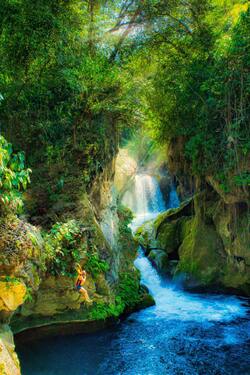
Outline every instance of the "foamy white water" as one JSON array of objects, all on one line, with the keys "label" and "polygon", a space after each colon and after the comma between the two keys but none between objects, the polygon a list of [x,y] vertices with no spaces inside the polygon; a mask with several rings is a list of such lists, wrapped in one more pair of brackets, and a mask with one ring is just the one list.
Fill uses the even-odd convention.
[{"label": "foamy white water", "polygon": [[237,297],[220,295],[212,295],[192,294],[181,290],[178,286],[171,282],[163,281],[151,264],[149,260],[141,252],[135,263],[136,267],[140,270],[143,284],[147,286],[150,292],[155,299],[156,305],[152,310],[153,316],[159,316],[171,319],[175,318],[179,320],[214,321],[230,321],[236,318],[243,317],[245,316],[247,311],[241,300]]},{"label": "foamy white water", "polygon": [[134,180],[134,182],[128,191],[125,193],[122,201],[124,205],[130,208],[135,214],[135,218],[131,225],[132,229],[134,230],[147,221],[156,218],[159,214],[159,213],[163,212],[168,208],[173,208],[178,207],[179,203],[178,196],[174,187],[171,189],[167,206],[165,202],[157,180],[155,177],[147,174],[136,174]]},{"label": "foamy white water", "polygon": [[150,175],[146,174],[137,174],[134,178],[134,182],[131,187],[124,195],[123,199],[123,203],[131,209],[135,214],[140,215],[146,215],[150,213],[157,213],[165,210],[165,203],[158,183],[156,178]]}]

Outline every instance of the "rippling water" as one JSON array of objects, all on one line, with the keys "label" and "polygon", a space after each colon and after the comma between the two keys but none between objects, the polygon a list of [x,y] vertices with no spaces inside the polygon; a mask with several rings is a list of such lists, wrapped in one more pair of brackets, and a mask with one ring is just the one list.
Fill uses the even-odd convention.
[{"label": "rippling water", "polygon": [[[200,294],[192,294],[185,292],[178,286],[161,278],[145,256],[141,252],[135,263],[141,272],[143,282],[149,289],[156,301],[156,305],[145,310],[133,314],[122,323],[111,329],[94,334],[60,337],[37,341],[16,347],[21,360],[23,375],[250,375],[250,321],[248,300],[232,296]],[[153,197],[149,199],[159,199],[160,193],[155,180],[150,182],[148,178],[143,177],[143,183],[152,189],[150,193],[142,195],[144,188],[137,180],[138,191],[142,196]],[[154,209],[143,211],[145,207],[145,203],[137,205],[139,211],[133,225],[138,226],[144,221],[157,215]],[[170,196],[170,202],[169,207],[175,207],[178,203],[178,198],[173,190]],[[159,207],[159,200],[154,207]],[[151,207],[147,201],[146,206]]]},{"label": "rippling water", "polygon": [[228,296],[190,294],[182,291],[172,285],[168,285],[160,279],[146,259],[142,257],[137,260],[137,266],[143,269],[144,282],[148,285],[156,300],[156,306],[147,309],[133,314],[126,320],[112,329],[89,335],[79,335],[53,338],[39,341],[18,348],[24,375],[142,375],[160,375],[165,374],[202,375],[245,375],[249,374],[250,363],[249,359],[250,347],[250,328],[249,311],[246,300]]}]

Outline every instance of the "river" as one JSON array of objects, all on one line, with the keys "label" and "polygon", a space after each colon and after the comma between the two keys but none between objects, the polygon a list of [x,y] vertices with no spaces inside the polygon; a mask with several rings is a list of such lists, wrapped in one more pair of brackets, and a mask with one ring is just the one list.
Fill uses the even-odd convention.
[{"label": "river", "polygon": [[[157,305],[130,315],[126,320],[114,327],[94,334],[59,337],[35,341],[30,344],[18,345],[17,350],[21,360],[23,375],[204,375],[250,375],[250,327],[249,304],[247,299],[232,296],[191,293],[182,290],[181,286],[161,277],[140,250],[135,263],[136,267],[140,269],[143,283],[148,287]],[[155,216],[167,208],[178,206],[178,199],[174,187],[170,193],[169,203],[165,204],[156,179],[146,174],[136,176],[133,188],[124,196],[125,202],[136,212],[136,217],[132,225],[134,229],[144,221]]]}]

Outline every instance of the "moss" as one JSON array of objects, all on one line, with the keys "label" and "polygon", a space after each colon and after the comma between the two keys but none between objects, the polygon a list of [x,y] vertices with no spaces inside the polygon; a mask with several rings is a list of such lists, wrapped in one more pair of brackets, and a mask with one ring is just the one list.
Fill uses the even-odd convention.
[{"label": "moss", "polygon": [[162,224],[160,230],[158,231],[157,242],[158,246],[160,249],[164,249],[167,253],[170,253],[178,247],[179,241],[179,240],[177,232],[178,225],[178,221],[172,221],[174,222],[166,223]]},{"label": "moss", "polygon": [[[181,207],[176,209],[172,209],[165,212],[161,214],[154,220],[147,222],[138,229],[135,236],[138,242],[145,248],[147,253],[152,249],[162,250],[169,254],[176,252],[181,244],[184,238],[188,233],[190,229],[190,223],[191,217],[185,215],[190,211],[186,209],[189,205],[190,201]],[[184,215],[180,216],[182,212]]]},{"label": "moss", "polygon": [[133,213],[132,212],[129,208],[122,206],[124,205],[119,204],[117,208],[117,212],[119,220],[119,241],[118,241],[121,247],[121,251],[123,255],[125,255],[131,263],[130,265],[133,264],[133,260],[134,260],[136,256],[137,244],[134,238],[133,237],[132,231],[130,227],[130,225],[134,217]]},{"label": "moss", "polygon": [[90,320],[102,320],[106,319],[110,317],[118,317],[123,312],[125,307],[123,303],[118,299],[116,299],[114,303],[101,301],[95,303],[90,312],[88,316]]},{"label": "moss", "polygon": [[223,284],[228,288],[238,289],[244,291],[248,291],[248,294],[250,294],[250,281],[249,276],[247,271],[246,273],[244,267],[238,266],[233,263],[229,263],[225,265],[224,271]]},{"label": "moss", "polygon": [[154,264],[159,271],[167,271],[168,265],[168,259],[167,255],[164,251],[160,250],[151,250],[148,256],[149,260]]},{"label": "moss", "polygon": [[183,217],[188,217],[193,215],[193,207],[194,203],[193,199],[188,199],[184,201],[183,201],[179,207],[170,209],[165,212],[161,214],[155,219],[154,224],[155,222],[155,226],[159,231],[162,224],[176,220]]},{"label": "moss", "polygon": [[213,283],[217,283],[220,281],[223,264],[222,256],[224,253],[222,241],[216,232],[215,227],[207,225],[196,217],[186,225],[190,225],[190,232],[185,237],[179,249],[180,261],[177,267],[176,273],[181,273],[179,272],[187,273],[193,277],[198,282],[202,285],[207,285]]}]

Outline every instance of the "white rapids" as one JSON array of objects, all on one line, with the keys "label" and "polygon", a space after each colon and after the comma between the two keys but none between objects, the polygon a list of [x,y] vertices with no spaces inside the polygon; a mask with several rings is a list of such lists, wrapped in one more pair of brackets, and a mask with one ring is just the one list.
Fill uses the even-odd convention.
[{"label": "white rapids", "polygon": [[[170,281],[163,280],[154,268],[150,262],[144,255],[142,251],[139,251],[139,255],[135,262],[136,267],[141,271],[142,283],[148,287],[156,302],[156,306],[150,310],[151,317],[160,316],[164,316],[167,318],[176,318],[181,320],[216,321],[229,321],[237,317],[243,317],[246,312],[242,300],[234,296],[193,294],[183,291],[180,286]],[[179,203],[178,196],[174,187],[171,188],[167,205],[164,200],[158,182],[156,178],[147,174],[139,174],[135,176],[134,183],[130,190],[124,195],[123,203],[130,207],[135,214],[135,218],[132,224],[133,231],[144,222],[154,218],[166,209],[178,207]]]}]

